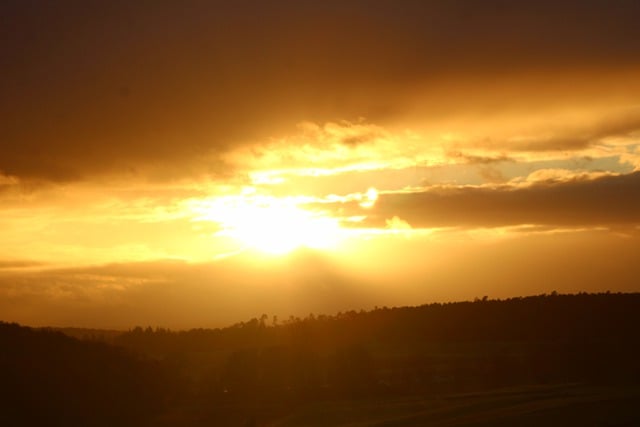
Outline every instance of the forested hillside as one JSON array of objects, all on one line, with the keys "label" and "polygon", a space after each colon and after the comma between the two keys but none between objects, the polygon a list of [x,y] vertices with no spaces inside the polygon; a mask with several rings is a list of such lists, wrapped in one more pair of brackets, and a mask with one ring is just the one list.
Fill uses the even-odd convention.
[{"label": "forested hillside", "polygon": [[[464,393],[475,393],[517,387],[563,386],[606,387],[598,399],[610,400],[612,391],[632,390],[633,399],[623,392],[624,408],[635,406],[640,379],[640,294],[608,294],[549,295],[503,300],[480,299],[476,301],[340,313],[334,316],[310,315],[303,319],[291,318],[284,321],[266,315],[222,329],[178,331],[138,327],[118,335],[107,334],[113,345],[95,341],[105,336],[94,330],[85,342],[50,330],[36,330],[6,323],[0,324],[0,372],[3,392],[0,418],[24,425],[236,425],[280,420],[296,413],[304,419],[306,408],[323,403],[331,412],[338,404],[366,408],[365,402],[378,402],[376,408],[395,399],[432,399]],[[525,391],[518,399],[525,401],[531,391]]]},{"label": "forested hillside", "polygon": [[80,341],[51,330],[36,330],[6,323],[0,323],[0,425],[9,426],[122,426],[145,425],[159,413],[172,394],[169,376],[157,361],[145,360],[121,348],[95,342]]},{"label": "forested hillside", "polygon": [[596,381],[613,382],[636,381],[640,378],[640,329],[640,294],[581,294],[577,295],[547,295],[498,301],[485,299],[472,302],[424,305],[419,307],[381,308],[367,312],[347,312],[332,316],[313,316],[280,322],[265,315],[224,329],[173,332],[163,329],[137,328],[116,338],[118,344],[163,360],[172,360],[214,389],[230,391],[258,388],[376,388],[471,389],[511,384],[568,381]]}]

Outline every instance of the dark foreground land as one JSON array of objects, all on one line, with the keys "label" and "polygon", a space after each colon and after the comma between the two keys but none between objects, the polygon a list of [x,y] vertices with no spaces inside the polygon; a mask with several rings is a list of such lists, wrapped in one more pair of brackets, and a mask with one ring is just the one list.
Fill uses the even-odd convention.
[{"label": "dark foreground land", "polygon": [[440,395],[421,395],[398,398],[328,402],[306,406],[285,417],[274,422],[273,426],[395,426],[484,426],[640,426],[640,387],[601,387],[573,384],[556,385],[515,387],[474,393],[456,393]]},{"label": "dark foreground land", "polygon": [[127,332],[84,330],[38,330],[0,322],[0,426],[259,426],[512,426],[544,425],[557,426],[640,426],[640,294],[550,295],[496,301],[492,300],[351,312],[283,321],[263,317],[222,329],[173,332],[165,329],[137,328]]}]

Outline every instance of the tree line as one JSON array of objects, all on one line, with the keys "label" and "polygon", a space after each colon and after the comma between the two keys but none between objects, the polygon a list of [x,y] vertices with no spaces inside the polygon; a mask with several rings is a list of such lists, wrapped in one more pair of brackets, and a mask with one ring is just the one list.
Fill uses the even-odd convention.
[{"label": "tree line", "polygon": [[295,406],[330,399],[377,398],[418,393],[440,394],[481,390],[524,384],[580,383],[619,385],[640,385],[640,293],[624,294],[611,293],[562,295],[554,294],[499,300],[479,299],[475,301],[344,312],[333,315],[315,315],[283,321],[264,315],[225,328],[178,331],[140,326],[118,335],[108,334],[110,344],[99,342],[100,331],[92,331],[91,340],[79,340],[52,330],[38,330],[0,322],[0,371],[3,394],[0,419],[23,419],[22,425],[232,425],[256,412],[267,418]]}]

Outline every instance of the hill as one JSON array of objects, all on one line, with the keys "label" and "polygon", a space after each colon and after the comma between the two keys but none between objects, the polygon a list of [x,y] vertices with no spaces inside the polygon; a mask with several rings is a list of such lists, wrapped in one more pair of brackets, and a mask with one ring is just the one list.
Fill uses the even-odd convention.
[{"label": "hill", "polygon": [[[543,295],[530,297],[391,308],[280,320],[265,315],[226,328],[179,331],[137,327],[127,332],[106,335],[94,330],[82,341],[52,330],[36,330],[12,324],[0,324],[0,369],[3,391],[0,420],[21,420],[6,425],[126,425],[193,426],[218,425],[402,425],[501,425],[518,424],[579,425],[590,419],[614,420],[605,414],[614,410],[621,425],[639,420],[636,408],[640,402],[640,294],[605,294]],[[95,341],[107,335],[114,345]]]},{"label": "hill", "polygon": [[2,385],[0,399],[0,426],[60,425],[111,426],[145,425],[161,408],[167,397],[168,385],[167,378],[157,362],[145,360],[121,348],[94,342],[79,341],[52,330],[35,330],[14,324],[0,323],[0,381]]}]

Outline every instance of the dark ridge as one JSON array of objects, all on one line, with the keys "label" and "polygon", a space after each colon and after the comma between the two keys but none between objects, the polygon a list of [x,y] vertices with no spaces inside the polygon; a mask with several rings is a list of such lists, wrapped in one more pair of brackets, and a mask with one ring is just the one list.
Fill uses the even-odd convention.
[{"label": "dark ridge", "polygon": [[[549,414],[562,414],[563,420],[588,420],[617,410],[621,422],[640,422],[636,408],[640,400],[640,293],[559,295],[555,294],[529,297],[426,305],[415,307],[387,308],[279,320],[265,315],[226,328],[179,331],[138,327],[109,337],[115,345],[100,342],[100,331],[82,335],[89,340],[82,341],[53,330],[38,330],[0,322],[0,425],[164,426],[259,425],[281,420],[280,425],[339,425],[338,418],[348,423],[364,422],[370,413],[386,408],[400,417],[415,417],[416,425],[459,415],[452,402],[466,401],[470,412],[496,401],[508,406],[515,402],[520,406],[508,410],[514,425],[523,422],[538,401],[544,401]],[[327,423],[309,421],[325,410],[339,417]],[[424,412],[423,400],[433,407],[446,403],[447,414]],[[547,415],[536,414],[540,425],[550,422]]]},{"label": "dark ridge", "polygon": [[80,341],[53,330],[38,330],[7,323],[0,322],[0,425],[9,426],[63,426],[104,426],[143,425],[159,411],[166,397],[167,385],[166,376],[157,362],[143,359],[122,348],[96,342]]}]

